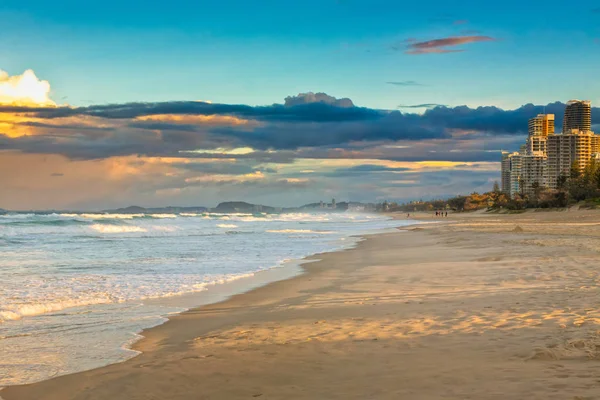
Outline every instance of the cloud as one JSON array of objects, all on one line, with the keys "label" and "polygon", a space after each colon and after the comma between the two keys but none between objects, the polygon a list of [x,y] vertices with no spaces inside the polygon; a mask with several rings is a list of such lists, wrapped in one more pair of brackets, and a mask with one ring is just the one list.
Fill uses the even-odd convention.
[{"label": "cloud", "polygon": [[346,98],[337,99],[324,93],[317,93],[310,92],[306,93],[301,93],[296,96],[289,96],[285,98],[285,106],[289,107],[294,106],[313,103],[321,103],[343,108],[354,107],[353,103],[350,99]]},{"label": "cloud", "polygon": [[256,167],[248,164],[228,161],[208,160],[208,161],[197,163],[182,162],[170,164],[172,167],[209,175],[247,175],[259,173],[277,173],[277,170],[272,168],[260,167]]},{"label": "cloud", "polygon": [[25,106],[38,106],[45,107],[57,105],[49,98],[50,90],[50,84],[46,81],[38,79],[33,70],[27,70],[21,75],[11,76],[6,72],[0,69],[0,105]]},{"label": "cloud", "polygon": [[321,101],[312,102],[308,99],[295,97],[294,100],[287,100],[288,105],[275,104],[270,106],[258,106],[219,104],[190,101],[179,101],[152,103],[136,103],[97,105],[82,107],[60,107],[52,108],[0,105],[0,113],[22,113],[37,118],[46,119],[65,118],[75,116],[85,116],[109,119],[130,119],[160,115],[194,115],[198,116],[231,115],[245,119],[252,119],[260,121],[319,122],[329,122],[353,120],[367,120],[381,117],[382,112],[362,107],[346,106],[352,102],[348,99],[340,99],[335,101],[345,105],[340,106]]},{"label": "cloud", "polygon": [[365,164],[355,166],[346,168],[339,168],[327,174],[327,176],[338,177],[346,177],[362,175],[374,174],[389,173],[396,174],[411,171],[411,168],[403,167],[391,167],[383,165]]},{"label": "cloud", "polygon": [[387,84],[399,86],[427,86],[423,84],[412,80],[407,80],[409,81],[389,81],[385,83]]},{"label": "cloud", "polygon": [[442,53],[461,52],[465,50],[461,49],[453,49],[452,47],[470,43],[494,41],[497,39],[487,36],[456,36],[420,42],[407,43],[405,54],[416,55],[438,53]]},{"label": "cloud", "polygon": [[[557,115],[557,126],[560,126],[565,105],[557,102],[543,106],[526,105],[514,110],[504,110],[493,106],[473,108],[464,106],[448,107],[431,103],[400,106],[407,109],[426,108],[424,114],[419,114],[355,107],[338,107],[322,103],[313,103],[290,106],[278,105],[255,107],[244,105],[213,104],[192,102],[118,104],[83,107],[56,107],[52,108],[0,106],[0,112],[13,111],[18,108],[25,121],[21,123],[27,127],[26,134],[5,133],[0,123],[0,150],[16,150],[28,153],[60,154],[72,159],[101,159],[118,156],[136,155],[154,157],[217,158],[251,159],[263,162],[288,163],[299,157],[334,158],[338,157],[365,158],[365,148],[381,143],[400,143],[404,145],[426,147],[427,143],[437,143],[431,156],[437,159],[492,159],[498,155],[484,152],[513,146],[513,142],[503,144],[497,141],[505,137],[518,138],[526,133],[528,119],[544,110]],[[427,154],[415,152],[414,147],[405,150],[395,149],[372,153],[373,157],[399,157],[427,159]],[[493,148],[467,149],[459,154],[448,152],[462,143],[481,143],[499,143]],[[226,154],[230,149],[249,148],[245,154]],[[449,141],[453,146],[440,148],[439,141]],[[594,115],[600,111],[595,107]]]}]

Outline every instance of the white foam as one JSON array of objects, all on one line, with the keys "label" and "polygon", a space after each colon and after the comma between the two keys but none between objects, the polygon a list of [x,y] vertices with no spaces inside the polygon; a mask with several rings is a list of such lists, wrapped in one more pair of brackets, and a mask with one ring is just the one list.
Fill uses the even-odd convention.
[{"label": "white foam", "polygon": [[15,320],[19,320],[25,317],[35,316],[54,312],[76,307],[111,303],[112,299],[108,296],[104,297],[84,299],[75,299],[39,304],[26,304],[13,306],[5,309],[0,309],[0,322]]},{"label": "white foam", "polygon": [[144,232],[148,230],[138,226],[121,226],[111,225],[95,224],[90,227],[97,232],[106,233],[125,233]]},{"label": "white foam", "polygon": [[[84,361],[89,359],[102,364],[112,362],[124,356],[118,347],[129,340],[131,332],[159,322],[167,309],[159,307],[174,296],[204,291],[207,287],[250,276],[259,271],[281,266],[284,260],[296,260],[307,256],[350,246],[359,241],[351,236],[402,224],[378,216],[370,220],[363,215],[335,214],[298,214],[264,215],[239,213],[232,215],[201,213],[186,216],[164,213],[165,218],[142,214],[136,215],[102,214],[82,214],[2,216],[0,235],[0,322],[5,340],[11,340],[10,353],[3,353],[0,368],[0,387],[6,382],[2,376],[19,369],[18,365],[35,365],[37,358],[54,359],[40,368],[34,366],[26,373],[12,380],[9,384],[22,383],[43,379],[55,371],[47,366],[60,366],[61,371],[70,372],[95,366]],[[243,235],[226,235],[222,233],[240,226]],[[69,221],[74,219],[85,223],[52,223],[62,219]],[[29,333],[36,331],[35,338],[45,338],[45,343],[36,342]],[[69,347],[74,340],[78,343],[76,348]],[[27,338],[20,337],[25,331]]]},{"label": "white foam", "polygon": [[267,232],[272,233],[290,233],[309,234],[333,234],[336,232],[328,231],[319,231],[303,229],[283,229],[281,230],[267,230]]},{"label": "white foam", "polygon": [[105,219],[119,219],[130,220],[136,218],[140,218],[145,216],[145,214],[111,214],[105,213],[107,214],[95,213],[85,213],[83,214],[59,214],[63,217],[78,218],[90,219],[94,220]]},{"label": "white foam", "polygon": [[146,216],[159,219],[165,219],[169,218],[169,219],[179,217],[175,214],[147,214]]}]

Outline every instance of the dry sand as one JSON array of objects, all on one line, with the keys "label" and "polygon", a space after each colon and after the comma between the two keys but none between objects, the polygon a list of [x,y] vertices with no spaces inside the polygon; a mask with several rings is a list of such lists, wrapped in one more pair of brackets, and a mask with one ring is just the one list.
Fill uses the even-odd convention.
[{"label": "dry sand", "polygon": [[23,387],[12,387],[0,393],[5,400],[130,399],[499,399],[600,399],[600,293],[598,289],[600,264],[600,212],[571,211],[501,215],[467,214],[447,218],[447,223],[370,237],[355,249],[321,256],[322,261],[306,264],[306,274],[182,314],[163,325],[143,333],[147,337],[135,346],[144,353],[127,362]]}]

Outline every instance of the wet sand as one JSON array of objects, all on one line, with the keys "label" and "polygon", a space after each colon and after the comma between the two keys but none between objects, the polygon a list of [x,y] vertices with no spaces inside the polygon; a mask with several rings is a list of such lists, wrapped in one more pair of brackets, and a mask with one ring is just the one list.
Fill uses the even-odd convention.
[{"label": "wet sand", "polygon": [[536,212],[514,215],[465,214],[449,217],[444,224],[426,225],[369,237],[354,249],[319,256],[321,261],[305,264],[305,274],[181,314],[165,324],[144,332],[145,338],[134,347],[144,353],[123,363],[26,386],[8,388],[0,393],[5,400],[130,399],[582,399],[600,399],[600,261],[600,212],[571,211],[567,212]]}]

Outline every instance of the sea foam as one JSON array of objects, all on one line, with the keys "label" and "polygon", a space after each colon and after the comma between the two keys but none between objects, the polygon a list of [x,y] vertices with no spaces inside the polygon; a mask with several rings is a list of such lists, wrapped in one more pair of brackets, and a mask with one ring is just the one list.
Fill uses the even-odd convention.
[{"label": "sea foam", "polygon": [[285,260],[296,260],[310,255],[347,247],[356,242],[350,237],[402,224],[384,217],[342,213],[332,214],[301,213],[272,215],[243,213],[230,214],[208,213],[176,214],[116,214],[102,213],[10,214],[0,216],[0,343],[2,357],[0,368],[0,386],[32,382],[53,375],[97,367],[132,356],[132,352],[121,347],[136,337],[133,333],[162,322],[165,315],[183,310],[165,304],[180,295],[204,292],[207,288],[251,276],[257,272],[282,266]]}]

